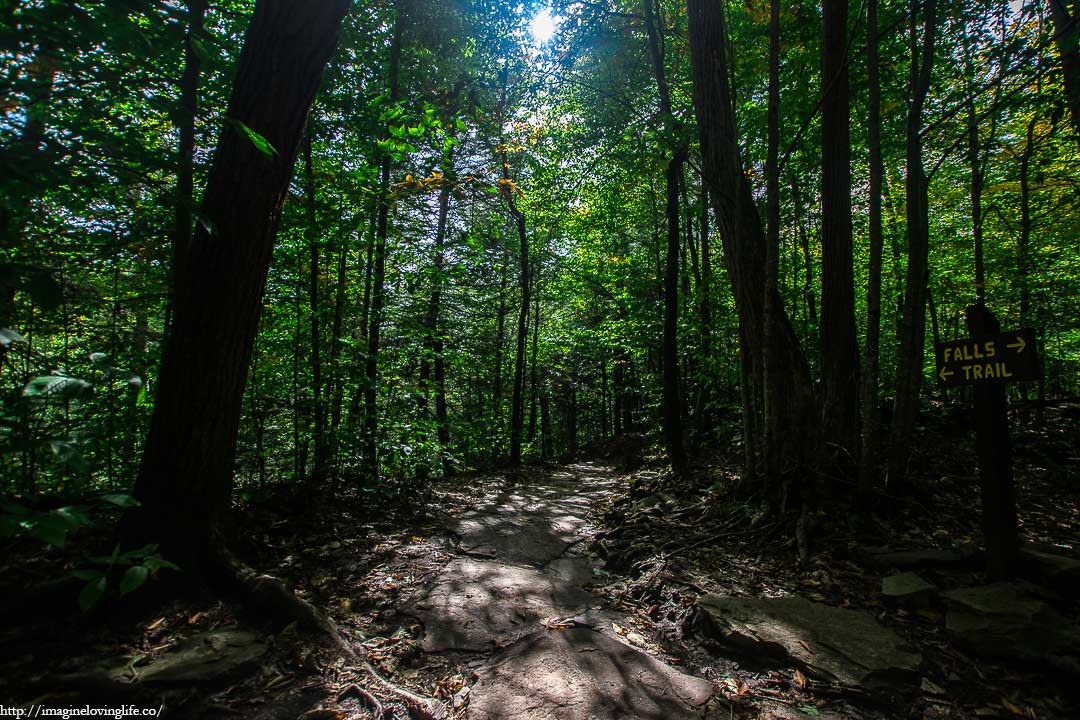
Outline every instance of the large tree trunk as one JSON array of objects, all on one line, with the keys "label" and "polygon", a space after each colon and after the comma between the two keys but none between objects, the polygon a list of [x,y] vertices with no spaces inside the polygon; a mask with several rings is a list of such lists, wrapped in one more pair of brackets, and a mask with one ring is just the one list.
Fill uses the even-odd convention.
[{"label": "large tree trunk", "polygon": [[[160,543],[162,555],[190,571],[200,571],[213,537],[229,505],[234,457],[243,393],[276,232],[307,117],[327,61],[336,45],[339,26],[348,6],[347,0],[311,0],[303,3],[258,0],[248,29],[227,114],[232,121],[223,130],[201,208],[215,231],[199,226],[182,270],[192,281],[178,288],[174,320],[163,357],[152,421],[134,493],[142,506],[129,512],[120,531],[127,545],[136,548],[148,542]],[[261,135],[276,149],[272,155],[263,154],[242,129],[246,127]]]},{"label": "large tree trunk", "polygon": [[1061,60],[1063,83],[1067,102],[1074,130],[1080,139],[1080,10],[1075,5],[1071,12],[1065,0],[1047,0],[1050,8],[1054,29],[1054,38]]},{"label": "large tree trunk", "polygon": [[847,60],[847,28],[848,0],[825,0],[823,7],[821,41],[822,125],[822,274],[821,319],[822,425],[830,456],[847,466],[857,453],[858,412],[857,407],[858,346],[854,312],[854,298],[849,120],[849,96]]},{"label": "large tree trunk", "polygon": [[917,39],[919,0],[913,0],[910,13],[910,50],[911,54],[910,93],[907,121],[906,177],[905,181],[908,258],[903,310],[899,338],[896,383],[896,396],[888,471],[888,486],[894,494],[908,494],[914,489],[906,468],[911,446],[911,437],[919,407],[919,396],[923,375],[926,291],[928,276],[929,216],[928,199],[928,180],[924,171],[922,156],[922,111],[929,88],[936,33],[936,0],[926,0],[924,7],[924,27],[921,48]]},{"label": "large tree trunk", "polygon": [[[665,171],[666,193],[666,261],[663,286],[664,306],[662,352],[663,428],[666,451],[674,473],[681,474],[686,470],[686,455],[683,441],[681,396],[679,374],[677,329],[678,325],[678,288],[680,232],[679,227],[679,188],[682,181],[683,167],[687,157],[687,148],[681,144],[670,149],[670,155]],[[660,14],[656,11],[655,0],[644,0],[644,13],[655,78],[658,90],[660,114],[669,137],[677,137],[678,124],[672,113],[671,95],[666,75],[662,30],[659,26]]]},{"label": "large tree trunk", "polygon": [[782,399],[777,392],[783,384],[777,380],[779,371],[773,338],[777,331],[775,311],[778,306],[769,302],[769,298],[778,293],[780,236],[779,154],[780,93],[779,88],[780,0],[770,0],[768,32],[769,39],[768,74],[766,185],[766,220],[765,281],[763,289],[764,381],[764,446],[766,450],[764,464],[767,478],[779,477],[780,468],[774,464],[780,459],[780,454],[772,451],[779,439],[778,434],[779,412]]},{"label": "large tree trunk", "polygon": [[[774,466],[784,474],[812,461],[816,449],[813,393],[808,368],[799,343],[777,293],[771,293],[767,299],[762,291],[765,279],[765,235],[749,183],[741,165],[725,47],[726,37],[722,5],[711,0],[688,0],[690,40],[694,99],[701,141],[703,177],[713,196],[715,217],[724,248],[740,323],[740,344],[751,365],[743,375],[760,377],[764,343],[763,320],[766,301],[775,315],[775,335],[772,339],[777,360],[777,396],[783,403],[778,412],[777,444]],[[753,388],[746,388],[747,405],[754,395]],[[752,427],[755,419],[749,416],[745,425]],[[747,447],[754,441],[747,432]]]}]

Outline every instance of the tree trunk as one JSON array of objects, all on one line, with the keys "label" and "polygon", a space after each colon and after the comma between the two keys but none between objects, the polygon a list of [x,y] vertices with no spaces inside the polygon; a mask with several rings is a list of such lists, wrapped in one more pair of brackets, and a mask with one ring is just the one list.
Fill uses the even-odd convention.
[{"label": "tree trunk", "polygon": [[[436,409],[436,432],[439,445],[440,466],[446,476],[447,460],[446,456],[448,436],[445,395],[445,370],[440,361],[443,350],[442,332],[440,328],[441,302],[445,260],[444,247],[449,215],[450,197],[450,187],[448,182],[440,189],[438,214],[434,246],[432,285],[427,312],[423,322],[425,333],[424,348],[421,361],[421,412],[426,409],[428,397],[434,393]],[[452,172],[453,155],[451,151],[446,154],[446,166],[444,173]],[[436,366],[434,383],[429,381],[432,366]]]},{"label": "tree trunk", "polygon": [[896,395],[888,472],[888,485],[893,494],[906,495],[914,489],[906,470],[908,456],[911,449],[911,437],[919,407],[919,395],[923,377],[925,318],[929,232],[928,183],[923,167],[922,152],[922,111],[929,88],[936,33],[936,0],[926,0],[924,7],[924,31],[920,50],[918,39],[918,11],[921,1],[913,0],[910,12],[910,49],[911,53],[910,96],[907,119],[906,177],[905,181],[908,258],[903,310],[899,338],[896,383]]},{"label": "tree trunk", "polygon": [[[679,213],[679,188],[687,155],[687,148],[681,144],[670,149],[671,154],[665,171],[666,193],[666,225],[667,229],[666,258],[663,287],[664,305],[662,356],[664,438],[666,451],[674,472],[681,475],[686,469],[686,456],[683,439],[678,353],[678,320],[680,220]],[[658,87],[660,113],[669,137],[677,137],[679,125],[672,113],[671,95],[666,76],[662,29],[658,24],[661,16],[656,10],[655,0],[644,0],[644,12],[655,79]]]},{"label": "tree trunk", "polygon": [[[816,458],[816,449],[813,393],[808,370],[798,339],[791,326],[779,295],[773,292],[767,299],[762,291],[765,278],[765,236],[748,180],[742,169],[725,49],[726,37],[722,5],[709,0],[688,0],[690,41],[694,100],[701,142],[702,174],[712,194],[717,225],[723,243],[740,323],[741,347],[750,365],[743,370],[744,380],[760,377],[763,361],[763,321],[766,301],[774,314],[776,334],[772,339],[777,360],[777,396],[784,402],[778,413],[777,441],[781,446],[774,465],[785,473],[810,463]],[[744,393],[748,405],[754,389],[747,387]],[[752,412],[745,425],[752,427],[756,421]],[[752,447],[754,441],[747,430],[747,448]]]},{"label": "tree trunk", "polygon": [[[229,505],[235,448],[245,384],[276,232],[307,117],[327,61],[336,45],[339,26],[349,4],[344,0],[312,0],[304,3],[258,0],[248,29],[226,117],[236,121],[223,129],[201,210],[212,223],[213,235],[203,226],[196,233],[182,270],[199,278],[179,288],[173,325],[167,338],[151,425],[134,493],[142,505],[127,514],[120,533],[128,547],[140,547],[148,542],[160,543],[162,554],[186,570],[198,573]],[[276,149],[272,155],[263,154],[237,123],[263,136]]]},{"label": "tree trunk", "polygon": [[[385,299],[385,270],[386,248],[389,228],[390,184],[393,162],[391,155],[387,152],[382,159],[380,170],[380,195],[377,212],[377,224],[372,273],[371,300],[368,324],[367,351],[364,396],[364,460],[367,479],[371,486],[376,485],[379,477],[377,396],[378,392],[378,360],[382,311]],[[393,36],[389,50],[388,84],[389,88],[388,101],[392,105],[400,98],[399,81],[403,23],[400,7],[394,23]]]},{"label": "tree trunk", "polygon": [[[524,379],[530,298],[529,248],[524,214],[519,210],[514,199],[512,186],[506,184],[501,187],[516,227],[519,245],[519,264],[520,304],[518,317],[513,385],[510,437],[510,465],[518,465],[521,460],[521,449],[524,424]],[[504,152],[503,157],[503,179],[509,181],[508,163]]]},{"label": "tree trunk", "polygon": [[1054,40],[1060,56],[1066,100],[1075,133],[1080,139],[1080,10],[1074,6],[1071,12],[1065,0],[1047,0],[1054,27]]},{"label": "tree trunk", "polygon": [[877,20],[878,0],[868,0],[866,33],[867,37],[868,93],[869,112],[868,123],[869,175],[869,247],[867,293],[867,320],[865,344],[865,359],[862,380],[862,436],[858,489],[862,505],[866,505],[877,480],[877,462],[876,449],[879,431],[878,392],[881,307],[881,283],[883,244],[882,208],[883,162],[881,144],[881,93],[878,50],[879,37]]},{"label": "tree trunk", "polygon": [[822,425],[829,456],[846,466],[857,456],[858,408],[857,404],[858,346],[854,312],[854,297],[849,120],[849,96],[847,60],[847,28],[848,0],[824,0],[821,37],[822,129],[822,274],[821,319]]},{"label": "tree trunk", "polygon": [[764,380],[764,468],[768,479],[779,479],[781,468],[775,464],[782,458],[778,449],[779,412],[782,399],[777,393],[782,387],[774,338],[777,334],[777,324],[774,313],[778,306],[768,300],[778,293],[779,253],[780,248],[779,145],[780,98],[779,83],[780,14],[780,0],[769,0],[769,30],[767,124],[766,197],[765,278],[762,303],[764,310],[763,326]]},{"label": "tree trunk", "polygon": [[320,237],[316,207],[316,192],[312,158],[312,129],[309,122],[304,145],[304,152],[307,208],[306,217],[307,226],[305,234],[309,251],[309,299],[310,357],[313,395],[312,418],[314,457],[311,481],[315,486],[328,475],[329,451],[325,430],[326,410],[323,392],[320,321],[319,285]]},{"label": "tree trunk", "polygon": [[195,43],[203,30],[204,17],[207,9],[207,0],[189,0],[187,4],[189,19],[188,31],[185,43],[185,65],[180,84],[180,119],[178,123],[179,136],[175,218],[173,237],[172,282],[171,304],[175,304],[176,290],[188,280],[181,275],[192,240],[192,212],[194,204],[194,173],[195,121],[198,109],[198,91],[201,66]]}]

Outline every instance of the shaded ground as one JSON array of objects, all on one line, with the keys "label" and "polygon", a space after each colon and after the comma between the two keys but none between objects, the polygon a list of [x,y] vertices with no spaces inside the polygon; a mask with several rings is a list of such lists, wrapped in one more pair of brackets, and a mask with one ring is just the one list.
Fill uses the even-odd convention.
[{"label": "shaded ground", "polygon": [[[343,502],[321,509],[309,526],[295,524],[288,498],[244,509],[243,552],[255,566],[284,578],[303,596],[330,613],[346,635],[363,645],[377,670],[396,685],[443,700],[452,718],[833,718],[1080,718],[1075,648],[1065,647],[1078,617],[1076,575],[1031,572],[1036,585],[985,588],[979,567],[977,495],[967,440],[948,429],[964,424],[943,414],[929,416],[911,462],[929,489],[923,498],[867,521],[824,502],[814,517],[812,562],[798,564],[789,526],[734,495],[736,461],[720,455],[699,465],[690,481],[675,489],[658,462],[624,476],[593,462],[468,477],[439,485],[424,515],[397,515],[375,520]],[[29,608],[9,614],[0,635],[0,704],[36,701],[57,705],[124,701],[166,707],[166,718],[372,718],[367,691],[388,700],[363,672],[323,652],[292,627],[276,633],[244,625],[224,602],[188,600],[146,616],[122,607],[111,617],[80,617],[70,598],[46,615]],[[1077,422],[1066,416],[1016,435],[1023,532],[1043,549],[1075,558],[1080,525]],[[17,547],[4,572],[6,597],[71,568],[72,554]],[[882,580],[913,572],[924,583],[912,585]],[[404,706],[386,701],[387,716],[407,717]],[[983,612],[1002,597],[1007,618]],[[1027,644],[1028,657],[997,651]]]}]

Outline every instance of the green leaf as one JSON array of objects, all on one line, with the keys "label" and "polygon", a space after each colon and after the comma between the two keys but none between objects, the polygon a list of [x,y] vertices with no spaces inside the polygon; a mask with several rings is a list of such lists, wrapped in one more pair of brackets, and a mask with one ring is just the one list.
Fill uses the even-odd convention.
[{"label": "green leaf", "polygon": [[106,586],[106,581],[105,577],[101,577],[96,580],[89,582],[81,591],[78,598],[78,602],[81,610],[85,612],[97,604],[105,592]]},{"label": "green leaf", "polygon": [[100,578],[105,578],[104,574],[101,570],[91,569],[78,569],[72,570],[69,574],[78,579],[90,582],[94,581]]},{"label": "green leaf", "polygon": [[81,379],[58,375],[33,377],[23,390],[22,395],[26,397],[43,397],[64,399],[79,397],[89,394],[94,389],[91,384]]},{"label": "green leaf", "polygon": [[235,119],[228,120],[235,128],[246,136],[258,150],[268,157],[273,157],[280,154],[266,138],[255,131],[239,120]]},{"label": "green leaf", "polygon": [[145,558],[143,565],[153,571],[163,568],[179,571],[181,569],[177,565],[156,555],[152,555]]},{"label": "green leaf", "polygon": [[123,494],[108,494],[100,497],[100,500],[117,506],[123,508],[139,507],[142,504],[137,499],[129,495]]},{"label": "green leaf", "polygon": [[465,122],[462,118],[456,118],[455,125],[457,129],[463,132],[467,130],[467,126]]},{"label": "green leaf", "polygon": [[73,529],[63,518],[50,514],[38,518],[32,522],[29,531],[31,536],[51,546],[62,549],[65,545],[68,533]]},{"label": "green leaf", "polygon": [[125,595],[135,590],[144,584],[149,576],[150,570],[143,565],[134,565],[126,571],[120,583],[119,589],[121,595]]}]

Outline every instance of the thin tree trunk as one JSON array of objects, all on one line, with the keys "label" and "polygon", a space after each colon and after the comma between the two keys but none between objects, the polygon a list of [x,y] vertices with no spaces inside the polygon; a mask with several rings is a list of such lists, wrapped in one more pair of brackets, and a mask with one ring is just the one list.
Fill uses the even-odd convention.
[{"label": "thin tree trunk", "polygon": [[[910,12],[910,97],[907,120],[907,136],[905,193],[908,237],[908,259],[903,311],[900,330],[896,382],[896,396],[888,471],[888,485],[893,494],[910,494],[914,487],[906,468],[911,446],[911,436],[919,408],[919,395],[923,377],[923,355],[929,235],[928,182],[923,168],[921,131],[923,109],[929,88],[936,36],[936,0],[912,0]],[[921,49],[918,39],[918,11],[921,4],[923,8],[924,28]]]},{"label": "thin tree trunk", "polygon": [[766,181],[766,213],[765,276],[763,301],[764,313],[763,325],[764,379],[764,465],[767,482],[772,483],[779,481],[781,470],[777,465],[781,458],[779,450],[779,416],[782,399],[777,393],[782,387],[774,337],[778,334],[774,313],[776,306],[769,301],[778,291],[778,263],[780,242],[779,153],[780,92],[779,88],[780,0],[770,0],[769,7],[770,17],[768,27],[769,46],[768,61],[767,138]]},{"label": "thin tree trunk", "polygon": [[869,237],[867,295],[867,320],[865,344],[865,357],[862,381],[862,436],[858,487],[861,503],[866,507],[877,480],[877,457],[876,453],[879,431],[878,394],[881,307],[881,283],[883,244],[882,197],[884,169],[881,145],[881,92],[878,47],[879,42],[877,16],[878,0],[868,0],[866,28],[867,39],[868,93],[869,206],[868,231]]},{"label": "thin tree trunk", "polygon": [[[663,373],[663,409],[665,448],[674,473],[681,474],[686,470],[686,455],[683,441],[682,412],[678,357],[678,342],[679,248],[680,242],[679,221],[679,188],[687,155],[687,148],[681,144],[670,149],[671,154],[665,171],[667,243],[663,288],[664,306],[662,353]],[[655,79],[657,84],[661,116],[670,135],[675,136],[679,125],[672,113],[671,95],[666,76],[664,49],[664,41],[654,0],[644,0],[644,13]]]},{"label": "thin tree trunk", "polygon": [[[387,152],[382,159],[380,170],[380,195],[377,212],[377,227],[373,262],[371,300],[368,327],[364,406],[365,416],[364,432],[366,476],[373,487],[377,483],[379,476],[377,399],[378,393],[378,360],[382,311],[385,300],[385,263],[391,201],[389,197],[393,159]],[[394,104],[400,98],[399,83],[403,22],[400,6],[393,27],[393,36],[389,50],[388,84],[389,88],[389,103]]]},{"label": "thin tree trunk", "polygon": [[313,395],[312,416],[314,458],[311,482],[316,485],[327,477],[330,458],[325,426],[327,415],[323,391],[321,348],[319,285],[320,237],[316,207],[316,192],[312,158],[312,129],[309,122],[304,147],[307,210],[306,219],[308,226],[305,233],[309,251],[309,303],[310,357]]},{"label": "thin tree trunk", "polygon": [[528,431],[528,439],[530,443],[535,443],[537,428],[538,392],[538,339],[540,324],[540,300],[541,294],[540,290],[542,270],[542,264],[537,263],[536,269],[536,286],[533,301],[534,305],[533,314],[533,329],[530,368],[530,413]]},{"label": "thin tree trunk", "polygon": [[[423,323],[425,330],[424,351],[422,355],[420,376],[422,385],[421,404],[422,413],[426,409],[428,396],[434,392],[436,409],[436,433],[439,444],[440,465],[445,476],[447,463],[446,457],[448,436],[445,395],[445,370],[441,363],[443,348],[442,331],[440,327],[441,298],[445,260],[444,247],[449,216],[450,196],[450,187],[448,183],[440,189],[438,214],[434,247],[432,287],[426,316]],[[452,151],[446,154],[447,167],[444,172],[452,172]],[[429,381],[432,366],[436,366],[434,384]]]}]

